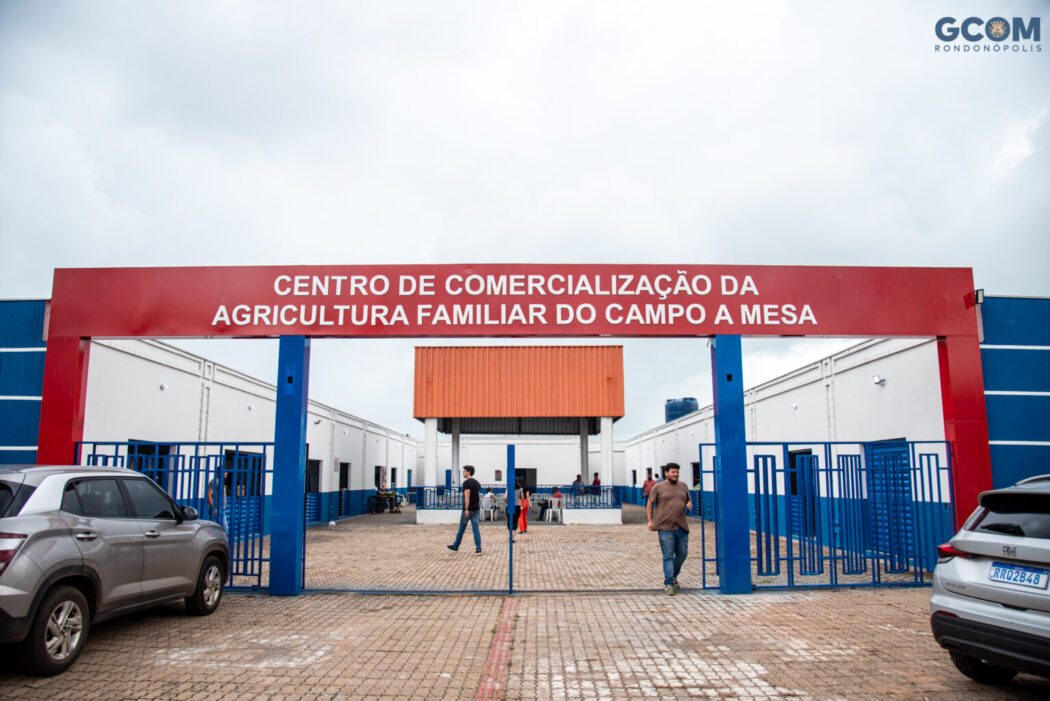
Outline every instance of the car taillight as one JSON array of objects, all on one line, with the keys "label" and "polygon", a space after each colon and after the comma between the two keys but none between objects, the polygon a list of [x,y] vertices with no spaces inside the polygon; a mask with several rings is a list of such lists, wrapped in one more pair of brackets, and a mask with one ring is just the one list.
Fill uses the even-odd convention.
[{"label": "car taillight", "polygon": [[24,542],[28,536],[21,534],[0,533],[0,573],[1,575]]},{"label": "car taillight", "polygon": [[957,548],[948,543],[937,547],[939,561],[947,561],[955,557],[971,558],[975,556],[974,554]]}]

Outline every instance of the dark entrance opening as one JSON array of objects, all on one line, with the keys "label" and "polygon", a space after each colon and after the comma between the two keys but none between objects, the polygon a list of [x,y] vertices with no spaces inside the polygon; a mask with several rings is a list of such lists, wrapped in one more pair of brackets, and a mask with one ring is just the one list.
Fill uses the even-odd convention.
[{"label": "dark entrance opening", "polygon": [[306,467],[307,469],[307,491],[313,493],[320,493],[320,475],[321,461],[316,459],[308,459]]},{"label": "dark entrance opening", "polygon": [[171,454],[171,445],[166,443],[157,443],[130,439],[128,446],[128,467],[147,475],[168,492],[171,493],[169,458]]},{"label": "dark entrance opening", "polygon": [[527,486],[530,491],[535,491],[537,484],[537,468],[515,468],[516,480],[520,480]]},{"label": "dark entrance opening", "polygon": [[248,452],[237,449],[225,449],[224,454],[224,464],[223,468],[226,475],[227,495],[240,497],[251,496],[262,496],[265,492],[263,483],[264,465],[264,455],[260,453]]},{"label": "dark entrance opening", "polygon": [[805,538],[811,538],[817,535],[817,485],[815,463],[811,449],[789,451],[789,493],[791,498],[790,513],[792,520],[792,533]]},{"label": "dark entrance opening", "polygon": [[339,462],[339,487],[340,491],[349,489],[350,479],[350,469],[351,463],[347,462]]}]

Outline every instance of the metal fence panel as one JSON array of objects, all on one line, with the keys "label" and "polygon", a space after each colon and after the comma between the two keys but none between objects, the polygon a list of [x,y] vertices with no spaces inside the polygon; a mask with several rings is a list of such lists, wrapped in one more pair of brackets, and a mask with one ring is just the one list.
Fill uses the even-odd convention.
[{"label": "metal fence panel", "polygon": [[[951,495],[951,456],[948,444],[942,441],[890,441],[873,443],[835,442],[749,443],[749,497],[753,571],[752,580],[754,588],[837,586],[926,585],[936,560],[936,545],[949,539],[955,530]],[[719,527],[714,521],[716,452],[713,444],[700,445],[701,477],[695,500],[699,505],[703,531]],[[718,588],[717,554],[703,548],[702,585],[706,590]]]},{"label": "metal fence panel", "polygon": [[77,463],[82,465],[125,467],[149,476],[179,504],[191,506],[198,511],[200,518],[214,521],[226,527],[229,540],[230,556],[229,586],[259,589],[269,585],[264,579],[268,571],[269,559],[266,543],[269,530],[269,501],[272,484],[272,443],[176,442],[127,441],[123,442],[83,442],[78,444]]}]

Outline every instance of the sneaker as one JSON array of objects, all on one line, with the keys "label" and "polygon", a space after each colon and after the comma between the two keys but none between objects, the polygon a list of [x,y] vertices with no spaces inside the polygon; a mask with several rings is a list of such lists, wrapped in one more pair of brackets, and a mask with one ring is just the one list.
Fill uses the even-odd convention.
[{"label": "sneaker", "polygon": [[672,586],[675,592],[678,592],[680,589],[680,585],[677,578],[674,578],[673,581]]},{"label": "sneaker", "polygon": [[664,593],[667,595],[673,596],[675,593],[675,589],[672,585],[668,585],[664,587]]},{"label": "sneaker", "polygon": [[451,545],[447,545],[446,547],[451,551],[455,552],[458,551],[458,547]]},{"label": "sneaker", "polygon": [[475,553],[477,555],[481,555],[482,553],[482,549],[480,548],[476,548]]}]

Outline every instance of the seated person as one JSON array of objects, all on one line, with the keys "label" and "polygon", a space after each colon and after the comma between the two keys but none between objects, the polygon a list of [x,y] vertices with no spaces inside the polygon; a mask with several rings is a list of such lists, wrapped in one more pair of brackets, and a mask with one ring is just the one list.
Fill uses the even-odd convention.
[{"label": "seated person", "polygon": [[495,495],[490,487],[485,494],[481,498],[481,509],[484,511],[495,508]]},{"label": "seated person", "polygon": [[550,498],[544,499],[539,502],[540,509],[539,520],[543,520],[548,509],[551,505],[551,499],[556,498],[563,498],[563,494],[556,487]]},{"label": "seated person", "polygon": [[394,510],[394,503],[395,493],[387,489],[387,486],[384,480],[381,486],[377,486],[375,496],[379,504],[383,505],[381,506],[380,511],[388,509]]},{"label": "seated person", "polygon": [[389,494],[389,505],[391,513],[401,513],[401,506],[403,502],[403,495],[398,492],[396,485],[392,485]]}]

